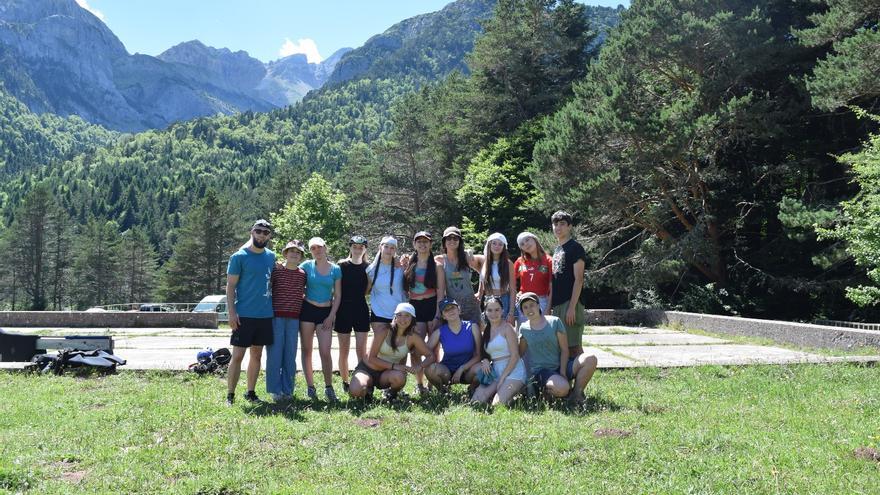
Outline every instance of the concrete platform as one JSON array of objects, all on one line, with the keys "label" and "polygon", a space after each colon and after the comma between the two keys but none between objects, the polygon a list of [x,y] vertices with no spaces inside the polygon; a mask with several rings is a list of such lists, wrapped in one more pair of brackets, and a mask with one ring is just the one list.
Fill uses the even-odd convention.
[{"label": "concrete platform", "polygon": [[[787,364],[796,363],[851,362],[880,362],[880,349],[876,356],[831,356],[772,346],[739,344],[718,338],[659,328],[608,326],[587,328],[583,339],[586,352],[597,355],[600,368],[670,367],[709,365]],[[115,343],[115,353],[129,362],[122,369],[160,369],[183,370],[196,360],[196,355],[199,350],[209,347],[216,349],[229,346],[229,330],[200,330],[177,328],[134,329],[130,328],[109,329],[105,328],[84,329],[80,328],[27,329],[5,328],[9,332],[49,335],[113,335]],[[357,363],[353,337],[348,361],[349,369],[353,369]],[[313,355],[314,370],[320,370],[320,360],[315,340]],[[338,344],[334,337],[332,354],[335,368],[337,368]],[[0,368],[21,368],[26,363],[0,363]]]}]

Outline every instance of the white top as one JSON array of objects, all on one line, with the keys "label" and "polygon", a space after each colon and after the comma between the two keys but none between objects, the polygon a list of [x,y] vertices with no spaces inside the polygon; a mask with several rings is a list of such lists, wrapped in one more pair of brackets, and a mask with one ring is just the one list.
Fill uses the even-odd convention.
[{"label": "white top", "polygon": [[393,291],[390,281],[392,264],[384,264],[380,262],[377,274],[375,280],[372,280],[374,272],[374,267],[367,267],[367,275],[371,279],[373,284],[370,293],[370,302],[373,314],[380,317],[389,319],[393,318],[397,305],[406,301],[406,296],[403,283],[404,271],[402,267],[394,267]]}]

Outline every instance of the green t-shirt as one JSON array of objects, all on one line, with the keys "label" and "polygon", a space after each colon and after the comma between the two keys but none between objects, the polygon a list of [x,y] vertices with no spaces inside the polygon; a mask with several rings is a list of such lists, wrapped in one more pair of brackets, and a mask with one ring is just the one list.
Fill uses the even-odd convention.
[{"label": "green t-shirt", "polygon": [[527,351],[530,357],[531,367],[533,372],[540,369],[556,370],[560,369],[560,357],[561,351],[557,334],[561,334],[565,339],[566,335],[565,325],[560,318],[553,316],[545,316],[547,323],[543,328],[536,330],[532,329],[528,320],[520,326],[520,332],[528,345]]}]

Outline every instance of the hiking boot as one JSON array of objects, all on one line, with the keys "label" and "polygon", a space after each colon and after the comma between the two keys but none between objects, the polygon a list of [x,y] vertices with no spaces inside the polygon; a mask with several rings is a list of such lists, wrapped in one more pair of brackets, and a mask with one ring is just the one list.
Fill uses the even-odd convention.
[{"label": "hiking boot", "polygon": [[422,384],[417,384],[416,389],[416,393],[421,397],[426,397],[430,392],[429,388]]},{"label": "hiking boot", "polygon": [[314,386],[308,386],[307,389],[307,397],[312,400],[317,400],[317,395],[316,390]]},{"label": "hiking boot", "polygon": [[397,399],[399,394],[398,391],[396,391],[389,389],[387,389],[383,391],[383,399],[388,402],[392,402]]},{"label": "hiking boot", "polygon": [[335,402],[339,401],[332,386],[326,386],[325,389],[325,395],[329,403],[330,402]]},{"label": "hiking boot", "polygon": [[261,401],[254,391],[248,391],[245,396],[245,400],[251,403],[260,403]]},{"label": "hiking boot", "polygon": [[232,406],[234,403],[235,398],[235,394],[233,393],[228,393],[225,401],[227,406]]}]

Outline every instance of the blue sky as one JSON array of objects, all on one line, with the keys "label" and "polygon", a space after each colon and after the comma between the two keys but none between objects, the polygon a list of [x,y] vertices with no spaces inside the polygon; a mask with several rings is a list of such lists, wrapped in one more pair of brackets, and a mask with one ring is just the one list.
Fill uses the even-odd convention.
[{"label": "blue sky", "polygon": [[[181,42],[197,39],[210,46],[242,50],[265,62],[293,53],[306,53],[312,62],[318,58],[326,58],[339,48],[360,46],[372,35],[380,33],[398,21],[420,14],[439,10],[451,0],[324,0],[320,2],[297,0],[75,0],[100,17],[121,40],[130,53],[157,55],[168,48]],[[583,3],[608,6],[629,5],[629,0],[590,0]]]}]

